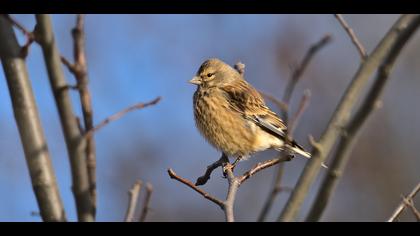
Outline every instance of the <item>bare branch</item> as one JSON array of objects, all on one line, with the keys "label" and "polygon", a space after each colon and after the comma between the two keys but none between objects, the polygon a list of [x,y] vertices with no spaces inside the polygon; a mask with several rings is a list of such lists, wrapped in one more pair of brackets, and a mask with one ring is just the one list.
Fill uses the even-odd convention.
[{"label": "bare branch", "polygon": [[230,163],[223,163],[227,166],[224,166],[225,172],[226,172],[229,186],[226,200],[224,203],[224,207],[225,217],[227,222],[234,222],[234,211],[233,211],[235,199],[236,199],[236,194],[241,183],[239,179],[233,175],[233,166],[230,165]]},{"label": "bare branch", "polygon": [[27,58],[26,57],[28,54],[30,45],[35,41],[35,36],[33,32],[31,32],[28,30],[22,25],[17,21],[7,14],[2,14],[8,21],[25,35],[26,39],[26,43],[21,47],[19,55],[23,58]]},{"label": "bare branch", "polygon": [[[292,75],[288,83],[285,88],[283,96],[283,102],[281,102],[277,99],[272,96],[265,94],[263,96],[275,103],[279,108],[281,112],[283,118],[288,128],[286,131],[286,142],[290,142],[292,139],[294,131],[297,126],[300,117],[303,113],[309,102],[310,95],[310,91],[306,90],[301,100],[298,111],[295,114],[291,121],[289,121],[290,112],[289,107],[291,97],[297,84],[306,68],[313,57],[318,51],[331,41],[331,36],[327,34],[319,41],[311,46],[308,51],[305,55],[300,65],[292,68]],[[281,185],[280,180],[282,178],[276,178],[269,195],[259,216],[258,221],[263,221],[271,208],[275,198],[278,193]],[[283,164],[280,164],[275,172],[277,172],[276,176],[281,176],[283,171]]]},{"label": "bare branch", "polygon": [[127,209],[125,218],[125,222],[132,222],[134,218],[135,210],[137,205],[138,199],[139,194],[141,189],[142,183],[142,181],[141,180],[137,180],[134,184],[132,188],[128,191],[129,199],[129,203]]},{"label": "bare branch", "polygon": [[135,110],[139,110],[144,108],[150,106],[157,104],[161,99],[161,97],[158,97],[153,100],[149,102],[145,103],[138,103],[134,105],[124,109],[108,117],[92,128],[85,133],[85,137],[88,137],[92,135],[100,129],[107,125],[109,123],[113,121],[117,120],[121,118],[128,113]]},{"label": "bare branch", "polygon": [[89,192],[89,179],[86,164],[87,157],[85,151],[86,145],[74,114],[68,89],[64,89],[68,84],[65,79],[61,64],[60,54],[54,38],[50,16],[41,14],[36,16],[37,24],[35,32],[37,41],[42,47],[50,82],[57,108],[59,112],[60,119],[67,147],[72,174],[73,186],[72,186],[75,197],[78,217],[79,221],[93,221],[95,217],[95,208]]},{"label": "bare branch", "polygon": [[[404,201],[404,199],[395,210],[391,216],[387,221],[390,222],[392,222],[396,220],[402,212],[405,209],[406,205]],[[408,195],[406,198],[407,199],[413,199],[420,190],[420,181]]]},{"label": "bare branch", "polygon": [[289,139],[292,139],[295,128],[296,128],[300,118],[305,110],[309,104],[310,99],[311,95],[310,90],[305,90],[304,94],[300,102],[298,110],[295,114],[293,118],[290,120],[289,125],[287,132],[287,134],[289,137]]},{"label": "bare branch", "polygon": [[361,65],[347,89],[336,109],[318,144],[318,148],[312,150],[312,157],[306,166],[300,178],[278,220],[283,221],[289,221],[294,220],[297,215],[310,187],[315,179],[320,169],[322,163],[330,152],[337,139],[343,134],[343,127],[346,127],[350,119],[349,113],[352,111],[357,102],[371,75],[386,59],[391,54],[398,54],[399,50],[394,49],[403,47],[406,43],[420,23],[420,15],[402,15],[390,30],[372,53]]},{"label": "bare branch", "polygon": [[[307,218],[308,221],[315,221],[319,220],[340,179],[350,157],[349,153],[351,150],[353,143],[361,129],[362,126],[370,115],[376,110],[379,99],[389,79],[390,72],[404,44],[405,43],[401,43],[392,48],[388,53],[380,65],[372,86],[369,90],[364,100],[355,113],[355,114],[342,131],[346,134],[339,137],[338,146],[333,157],[331,168],[325,177],[320,188],[311,210]],[[399,40],[408,40],[403,37]]]},{"label": "bare branch", "polygon": [[362,61],[365,60],[368,55],[367,55],[366,51],[363,46],[360,42],[352,29],[347,23],[344,19],[341,14],[334,14],[334,15],[349,36],[351,40],[357,49],[361,57]]},{"label": "bare branch", "polygon": [[194,185],[188,180],[182,178],[176,175],[174,171],[170,168],[168,171],[170,177],[179,181],[183,183],[196,191],[202,195],[206,198],[220,206],[225,213],[225,217],[227,222],[234,222],[234,213],[233,209],[237,191],[238,191],[240,185],[246,180],[258,172],[269,167],[284,161],[290,161],[293,156],[288,156],[281,158],[274,159],[259,163],[251,169],[240,176],[234,176],[233,171],[234,166],[230,163],[225,154],[222,154],[222,156],[219,160],[208,167],[205,174],[198,179],[203,179],[206,183],[208,179],[210,174],[213,170],[221,165],[226,176],[228,181],[228,185],[229,185],[227,194],[226,201],[222,202],[222,201],[212,196],[206,192],[200,189]]},{"label": "bare branch", "polygon": [[74,64],[73,64],[67,59],[63,56],[60,56],[60,59],[63,64],[67,67],[70,72],[74,74],[77,73],[76,69]]},{"label": "bare branch", "polygon": [[278,108],[281,112],[283,112],[287,113],[288,111],[288,107],[287,103],[284,102],[271,95],[266,93],[259,90],[258,92],[264,97],[274,103]]},{"label": "bare branch", "polygon": [[420,213],[416,208],[414,205],[413,200],[414,199],[409,199],[404,197],[403,195],[402,197],[403,201],[406,206],[410,207],[410,209],[411,209],[413,213],[416,218],[416,220],[420,222]]},{"label": "bare branch", "polygon": [[153,187],[151,183],[147,183],[146,186],[146,196],[144,201],[143,206],[139,220],[139,222],[144,222],[146,218],[148,212],[150,208],[149,206],[150,204],[151,196],[153,191]]},{"label": "bare branch", "polygon": [[[291,78],[288,83],[285,89],[284,95],[282,101],[289,105],[291,98],[291,97],[295,87],[298,82],[309,64],[311,60],[315,55],[316,53],[330,42],[332,38],[330,34],[326,34],[321,40],[311,46],[304,57],[302,61],[299,65],[293,72]],[[287,112],[282,112],[282,116],[284,119],[286,124],[288,125],[288,116]]]},{"label": "bare branch", "polygon": [[219,206],[224,210],[224,202],[214,197],[208,193],[201,189],[195,186],[192,182],[181,177],[176,174],[172,169],[168,169],[168,173],[171,178],[176,180],[186,185],[194,190],[200,194],[205,198],[211,201]]},{"label": "bare branch", "polygon": [[14,114],[29,171],[31,181],[41,216],[44,221],[66,221],[64,207],[60,196],[45,137],[44,132],[42,128],[40,119],[28,74],[27,68],[24,60],[20,54],[20,48],[13,30],[11,22],[0,16],[0,56],[11,99]]},{"label": "bare branch", "polygon": [[252,168],[239,177],[239,181],[241,185],[245,180],[246,180],[258,172],[274,165],[278,164],[278,163],[292,160],[293,156],[291,155],[284,155],[279,158],[277,158],[263,162],[261,162],[257,164]]},{"label": "bare branch", "polygon": [[[269,194],[259,215],[257,221],[259,222],[263,222],[266,218],[268,214],[274,203],[274,201],[283,188],[282,189],[281,182],[284,171],[284,163],[279,163],[278,167],[276,170],[275,175],[274,184],[273,184]],[[282,153],[278,154],[282,156]]]},{"label": "bare branch", "polygon": [[[65,58],[61,55],[61,60],[75,77],[77,82],[77,87],[79,92],[84,124],[84,132],[91,130],[93,127],[93,112],[90,91],[88,87],[87,62],[85,52],[84,22],[84,14],[79,14],[76,21],[76,25],[72,30],[73,44],[74,64],[72,64]],[[92,135],[86,138],[86,148],[85,150],[87,158],[86,162],[89,182],[89,191],[91,195],[92,204],[94,209],[94,216],[96,213],[96,159],[95,142]]]}]

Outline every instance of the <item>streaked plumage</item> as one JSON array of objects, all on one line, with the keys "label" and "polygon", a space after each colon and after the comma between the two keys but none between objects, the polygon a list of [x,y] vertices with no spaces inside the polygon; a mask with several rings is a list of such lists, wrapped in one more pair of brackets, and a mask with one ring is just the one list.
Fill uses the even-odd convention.
[{"label": "streaked plumage", "polygon": [[[193,101],[194,115],[197,128],[210,144],[227,155],[233,157],[246,157],[256,152],[265,150],[271,148],[278,150],[284,150],[284,136],[287,128],[281,119],[272,111],[266,106],[264,100],[257,90],[244,80],[240,74],[230,66],[218,59],[208,59],[200,67],[196,75],[190,82],[197,85],[197,89],[194,94]],[[310,158],[310,154],[304,151],[295,141],[291,141],[291,145],[287,145],[287,150],[291,152],[295,152]]]}]

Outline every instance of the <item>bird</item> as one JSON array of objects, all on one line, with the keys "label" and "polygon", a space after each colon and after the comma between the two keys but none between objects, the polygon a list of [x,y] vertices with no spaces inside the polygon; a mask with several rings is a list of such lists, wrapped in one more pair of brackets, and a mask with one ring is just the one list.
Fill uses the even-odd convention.
[{"label": "bird", "polygon": [[239,72],[226,63],[219,59],[215,58],[211,58],[204,61],[199,68],[195,75],[189,82],[197,86],[196,90],[193,96],[193,106],[195,125],[203,137],[215,148],[227,156],[236,158],[233,165],[241,160],[248,159],[252,154],[269,149],[273,149],[279,151],[287,151],[292,155],[297,153],[309,159],[312,155],[308,152],[294,140],[288,140],[287,135],[287,128],[281,118],[267,106],[262,96],[251,84],[247,82]]}]

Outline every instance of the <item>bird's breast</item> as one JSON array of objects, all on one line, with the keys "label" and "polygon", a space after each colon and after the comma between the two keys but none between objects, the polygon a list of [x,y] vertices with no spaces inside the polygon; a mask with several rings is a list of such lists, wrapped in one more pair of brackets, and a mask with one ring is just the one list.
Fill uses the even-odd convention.
[{"label": "bird's breast", "polygon": [[255,142],[257,141],[255,135],[256,129],[260,129],[256,125],[243,118],[242,115],[232,109],[228,101],[222,93],[216,89],[210,89],[206,90],[197,90],[194,96],[194,113],[196,125],[201,134],[206,138],[206,140],[216,148],[224,152],[230,156],[242,156],[247,155],[253,152]]}]

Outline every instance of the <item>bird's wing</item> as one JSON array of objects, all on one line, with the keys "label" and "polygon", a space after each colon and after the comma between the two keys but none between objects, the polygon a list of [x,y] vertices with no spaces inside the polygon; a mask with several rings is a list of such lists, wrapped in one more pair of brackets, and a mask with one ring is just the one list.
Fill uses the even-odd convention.
[{"label": "bird's wing", "polygon": [[231,108],[235,111],[239,113],[245,118],[254,122],[259,126],[263,128],[270,133],[280,138],[284,138],[285,132],[287,128],[282,120],[272,111],[266,106],[264,101],[262,97],[255,88],[254,88],[244,80],[240,79],[240,80],[235,81],[235,83],[223,86],[221,88],[224,92],[225,96],[229,103]]}]

